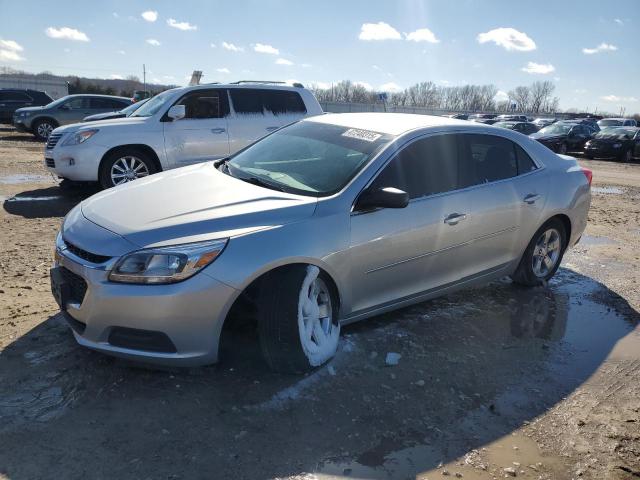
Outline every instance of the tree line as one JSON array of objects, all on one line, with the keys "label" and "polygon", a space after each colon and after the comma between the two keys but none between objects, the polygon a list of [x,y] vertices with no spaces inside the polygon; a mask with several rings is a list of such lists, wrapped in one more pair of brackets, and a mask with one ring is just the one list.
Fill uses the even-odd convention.
[{"label": "tree line", "polygon": [[[483,111],[507,112],[511,110],[511,106],[515,103],[517,111],[527,113],[549,113],[559,111],[559,98],[554,96],[555,86],[552,81],[537,81],[529,86],[519,86],[507,92],[506,97],[497,98],[498,88],[494,85],[441,86],[431,81],[424,81],[389,95],[386,101],[388,105],[402,107],[421,107],[433,109],[456,111],[476,112]],[[319,102],[360,103],[380,103],[378,92],[367,89],[365,85],[347,80],[343,80],[327,88],[321,88],[317,85],[310,86]]]}]

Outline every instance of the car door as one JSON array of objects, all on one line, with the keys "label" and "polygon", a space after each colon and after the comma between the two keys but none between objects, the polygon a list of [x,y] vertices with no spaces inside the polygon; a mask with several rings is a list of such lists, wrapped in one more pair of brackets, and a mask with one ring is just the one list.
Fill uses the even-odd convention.
[{"label": "car door", "polygon": [[449,250],[466,241],[457,213],[464,209],[464,198],[456,193],[458,169],[456,134],[424,137],[413,141],[394,156],[365,190],[375,190],[388,187],[395,187],[407,192],[411,198],[408,207],[400,209],[378,209],[370,211],[353,211],[351,217],[351,233],[350,244],[352,299],[353,312],[359,312],[423,292],[443,284],[447,275]]},{"label": "car door", "polygon": [[569,151],[579,151],[584,149],[584,145],[589,138],[588,129],[582,125],[575,125],[568,134]]},{"label": "car door", "polygon": [[90,115],[101,113],[112,112],[117,111],[124,108],[125,104],[117,101],[113,99],[100,97],[90,97],[89,100],[89,107]]},{"label": "car door", "polygon": [[634,145],[633,156],[637,158],[640,158],[640,130],[638,130],[635,135],[634,138],[633,143]]},{"label": "car door", "polygon": [[228,107],[226,89],[196,89],[187,93],[173,104],[176,105],[185,105],[185,117],[172,121],[166,114],[162,119],[166,158],[173,167],[177,167],[225,157],[229,155],[229,142],[227,122]]},{"label": "car door", "polygon": [[33,100],[27,93],[18,91],[0,91],[0,119],[5,119],[11,121],[13,114],[16,109],[33,105]]},{"label": "car door", "polygon": [[59,125],[63,125],[80,122],[86,116],[91,114],[91,111],[89,107],[89,97],[72,97],[59,106],[54,116]]},{"label": "car door", "polygon": [[464,228],[468,229],[466,236],[469,243],[456,251],[449,260],[450,269],[448,281],[454,281],[505,266],[519,257],[537,227],[546,195],[546,184],[538,173],[538,168],[531,158],[519,145],[504,137],[485,134],[463,134],[460,148],[460,186],[464,187],[465,207],[463,211],[466,216]]}]

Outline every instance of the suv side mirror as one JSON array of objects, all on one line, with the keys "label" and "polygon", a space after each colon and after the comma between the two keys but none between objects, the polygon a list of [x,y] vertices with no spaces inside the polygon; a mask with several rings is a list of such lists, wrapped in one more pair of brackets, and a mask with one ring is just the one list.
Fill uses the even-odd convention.
[{"label": "suv side mirror", "polygon": [[178,120],[184,118],[186,115],[185,105],[174,105],[167,111],[167,116],[173,120]]},{"label": "suv side mirror", "polygon": [[355,206],[355,210],[362,211],[371,210],[377,208],[405,208],[409,202],[409,196],[406,192],[396,188],[390,187],[380,189],[364,191],[358,199]]}]

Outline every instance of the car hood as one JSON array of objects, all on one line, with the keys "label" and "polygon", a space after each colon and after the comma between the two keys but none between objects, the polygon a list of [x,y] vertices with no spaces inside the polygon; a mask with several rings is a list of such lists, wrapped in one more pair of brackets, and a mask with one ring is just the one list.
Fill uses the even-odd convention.
[{"label": "car hood", "polygon": [[268,228],[276,228],[285,224],[299,221],[313,215],[317,202],[317,198],[284,193],[248,183],[218,171],[211,162],[205,163],[164,172],[98,193],[81,203],[82,214],[90,221],[112,232],[141,247],[161,246],[237,236]]},{"label": "car hood", "polygon": [[96,114],[85,117],[83,121],[95,121],[111,119],[115,119],[124,118],[126,114],[115,111],[113,112],[109,112]]},{"label": "car hood", "polygon": [[539,141],[549,141],[565,139],[566,135],[548,134],[533,133],[529,137]]},{"label": "car hood", "polygon": [[40,111],[45,109],[45,106],[32,106],[30,107],[22,107],[15,110],[15,113],[29,112],[33,112]]},{"label": "car hood", "polygon": [[125,117],[123,118],[107,119],[105,120],[93,121],[89,123],[76,123],[63,126],[55,129],[55,133],[74,133],[77,131],[84,129],[93,129],[97,128],[104,129],[121,127],[122,125],[130,127],[136,125],[144,124],[149,117]]}]

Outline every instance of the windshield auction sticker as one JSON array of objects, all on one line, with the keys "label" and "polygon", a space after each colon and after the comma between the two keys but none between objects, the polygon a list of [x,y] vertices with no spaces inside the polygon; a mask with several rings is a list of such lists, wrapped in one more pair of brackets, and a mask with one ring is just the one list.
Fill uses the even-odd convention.
[{"label": "windshield auction sticker", "polygon": [[342,136],[362,140],[369,142],[374,142],[379,139],[382,135],[374,132],[365,130],[357,129],[349,129],[342,134]]}]

